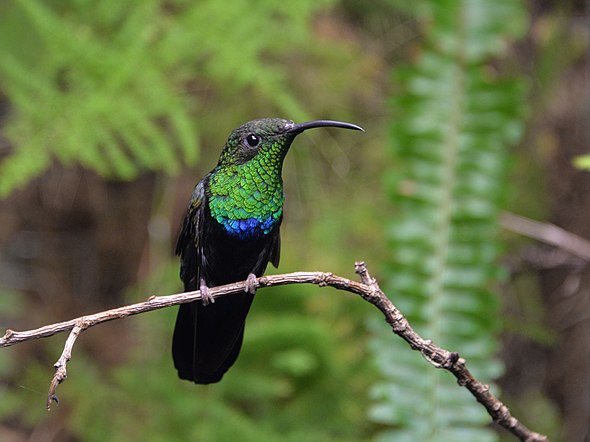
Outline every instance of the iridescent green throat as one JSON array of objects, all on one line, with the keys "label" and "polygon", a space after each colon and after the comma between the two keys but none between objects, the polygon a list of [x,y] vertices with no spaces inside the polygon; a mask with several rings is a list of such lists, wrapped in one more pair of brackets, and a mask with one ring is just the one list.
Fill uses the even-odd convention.
[{"label": "iridescent green throat", "polygon": [[260,237],[270,232],[281,219],[284,199],[281,171],[284,155],[274,155],[269,151],[260,154],[244,164],[223,165],[216,168],[211,174],[208,189],[209,208],[212,216],[230,235],[243,239]]}]

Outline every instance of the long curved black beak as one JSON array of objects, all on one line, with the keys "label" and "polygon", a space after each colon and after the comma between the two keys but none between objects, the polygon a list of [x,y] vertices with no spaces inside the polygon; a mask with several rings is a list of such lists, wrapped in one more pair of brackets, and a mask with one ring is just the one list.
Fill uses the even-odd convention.
[{"label": "long curved black beak", "polygon": [[353,130],[364,131],[362,127],[351,123],[329,120],[316,120],[307,122],[304,123],[296,124],[291,128],[286,131],[289,133],[298,134],[308,129],[316,128],[321,127],[333,127],[349,129]]}]

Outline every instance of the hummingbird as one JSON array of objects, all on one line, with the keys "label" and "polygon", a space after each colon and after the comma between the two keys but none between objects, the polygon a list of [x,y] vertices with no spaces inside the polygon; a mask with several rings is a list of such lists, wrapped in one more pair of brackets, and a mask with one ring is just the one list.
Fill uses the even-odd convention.
[{"label": "hummingbird", "polygon": [[[246,319],[256,291],[256,278],[263,275],[269,262],[278,268],[280,253],[280,228],[283,217],[284,196],[282,174],[283,161],[296,136],[310,128],[333,127],[364,131],[361,127],[350,123],[328,120],[318,120],[297,124],[290,120],[277,118],[264,118],[245,123],[230,134],[215,168],[200,180],[194,188],[176,245],[176,253],[180,258],[180,277],[184,284],[185,291],[201,290],[202,300],[180,305],[175,326],[172,349],[174,364],[180,378],[200,385],[219,382],[238,357],[242,344]],[[208,288],[246,280],[246,290],[242,293],[213,299],[208,293]]]}]

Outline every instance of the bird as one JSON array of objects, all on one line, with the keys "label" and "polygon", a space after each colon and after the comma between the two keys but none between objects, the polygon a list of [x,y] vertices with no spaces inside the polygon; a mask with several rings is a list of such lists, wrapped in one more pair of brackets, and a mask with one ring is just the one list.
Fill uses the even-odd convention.
[{"label": "bird", "polygon": [[[279,118],[262,118],[245,123],[232,132],[223,148],[217,166],[197,183],[192,193],[174,252],[180,257],[180,278],[184,284],[185,291],[201,290],[201,300],[180,305],[173,334],[172,355],[179,378],[199,384],[209,384],[219,382],[238,357],[242,344],[246,319],[256,291],[256,278],[263,275],[269,262],[275,267],[279,266],[280,250],[280,228],[283,217],[284,196],[282,174],[283,162],[295,137],[308,129],[324,127],[331,127],[365,131],[359,126],[351,123],[329,120],[316,120],[297,124],[290,120]],[[246,280],[246,290],[241,293],[212,299],[208,288]]]}]

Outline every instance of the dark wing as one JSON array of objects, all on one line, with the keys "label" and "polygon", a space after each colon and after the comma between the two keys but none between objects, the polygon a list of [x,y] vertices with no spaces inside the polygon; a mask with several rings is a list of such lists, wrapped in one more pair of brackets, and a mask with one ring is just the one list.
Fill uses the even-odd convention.
[{"label": "dark wing", "polygon": [[269,249],[268,261],[277,269],[279,264],[280,258],[280,226],[282,222],[282,215],[279,220],[278,224],[272,233],[272,239],[269,246],[270,250]]},{"label": "dark wing", "polygon": [[200,278],[199,271],[202,254],[203,211],[205,206],[205,184],[208,177],[205,177],[198,183],[193,191],[187,213],[184,220],[181,232],[178,238],[175,251],[176,255],[180,256],[180,277],[184,284],[185,291],[193,291],[198,289],[200,285]]},{"label": "dark wing", "polygon": [[[185,291],[191,291],[198,290],[200,286],[200,267],[202,252],[202,242],[205,200],[206,196],[204,192],[207,176],[195,186],[191,199],[176,246],[176,254],[180,256],[180,277],[184,284]],[[192,303],[180,305],[174,330],[172,350],[174,362],[181,378],[186,379],[192,374],[196,356],[196,335],[197,331],[196,316],[197,301]]]}]

